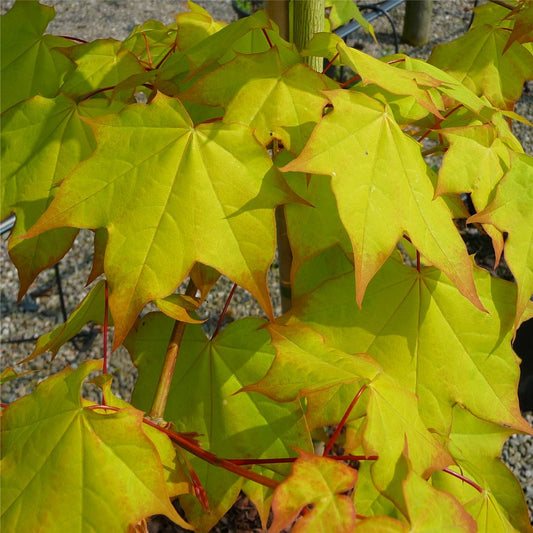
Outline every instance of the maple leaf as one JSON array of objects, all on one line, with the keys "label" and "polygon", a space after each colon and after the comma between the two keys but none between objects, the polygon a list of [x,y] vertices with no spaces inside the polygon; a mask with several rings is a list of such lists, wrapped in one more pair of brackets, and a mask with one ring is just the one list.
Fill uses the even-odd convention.
[{"label": "maple leaf", "polygon": [[47,211],[26,236],[33,236],[53,228],[67,226],[95,228],[107,227],[108,239],[105,255],[105,273],[110,285],[110,307],[115,323],[114,348],[120,344],[146,302],[170,295],[189,273],[195,262],[201,262],[218,270],[254,294],[268,315],[272,317],[272,309],[266,285],[266,273],[274,257],[275,245],[274,209],[276,205],[298,199],[286,187],[265,150],[255,139],[249,128],[236,124],[209,123],[195,127],[178,100],[159,94],[150,105],[132,105],[119,114],[93,122],[99,141],[96,153],[65,180]]},{"label": "maple leaf", "polygon": [[533,19],[533,2],[530,0],[526,0],[518,5],[508,17],[513,17],[514,23],[509,39],[504,49],[504,54],[510,46],[515,42],[523,44],[533,41],[533,27],[531,22]]},{"label": "maple leaf", "polygon": [[179,94],[180,99],[197,103],[224,107],[224,122],[239,122],[251,126],[262,145],[268,144],[273,137],[280,139],[289,151],[298,152],[302,149],[313,128],[322,116],[322,109],[328,100],[321,91],[334,87],[332,82],[327,82],[328,78],[321,76],[305,64],[296,62],[296,58],[292,58],[288,64],[283,62],[278,46],[258,54],[238,54],[234,59],[203,76],[184,92]]},{"label": "maple leaf", "polygon": [[64,76],[74,68],[73,63],[54,48],[73,46],[73,42],[65,38],[43,34],[48,24],[55,17],[55,10],[51,7],[34,2],[16,1],[10,11],[0,18],[1,82],[1,111],[29,97],[39,94],[45,97],[52,97],[56,95],[63,81]]},{"label": "maple leaf", "polygon": [[60,50],[69,57],[76,66],[75,70],[67,75],[61,88],[62,93],[76,97],[90,93],[103,88],[114,87],[124,80],[137,74],[144,74],[145,71],[134,54],[127,50],[121,49],[122,42],[110,39],[100,39],[85,44],[81,44]]},{"label": "maple leaf", "polygon": [[301,512],[307,508],[307,512],[295,522],[290,531],[296,532],[309,531],[323,532],[330,531],[349,533],[353,531],[355,520],[355,510],[353,502],[349,496],[342,494],[353,487],[357,479],[357,471],[335,460],[300,451],[300,456],[294,463],[291,475],[279,485],[275,491],[272,506],[274,519],[269,529],[272,533],[278,533],[285,528],[290,527]]},{"label": "maple leaf", "polygon": [[533,159],[530,155],[513,153],[511,157],[511,166],[499,184],[493,200],[486,208],[469,218],[467,222],[477,222],[492,225],[501,232],[509,232],[504,247],[505,259],[517,282],[518,291],[514,326],[515,330],[519,327],[527,305],[533,293],[533,229],[531,225],[531,215],[533,211]]},{"label": "maple leaf", "polygon": [[480,418],[528,432],[529,427],[520,414],[516,391],[519,373],[516,357],[511,348],[512,328],[515,311],[515,285],[493,277],[486,271],[475,267],[474,273],[483,301],[490,313],[474,310],[439,270],[432,267],[422,267],[420,272],[391,257],[368,287],[368,299],[361,310],[354,302],[355,292],[352,271],[341,263],[341,275],[326,271],[330,279],[320,284],[314,281],[309,293],[296,297],[290,312],[284,319],[289,324],[302,323],[322,333],[327,344],[345,352],[367,353],[377,361],[387,375],[394,376],[399,384],[418,396],[420,416],[428,426],[442,435],[448,435],[452,421],[452,407],[459,403]]},{"label": "maple leaf", "polygon": [[159,63],[176,44],[177,32],[177,24],[164,25],[161,21],[149,20],[140,25],[136,26],[131,32],[129,36],[121,43],[121,50],[128,50],[133,54],[144,64],[152,68],[156,67]]},{"label": "maple leaf", "polygon": [[435,489],[426,481],[411,471],[402,484],[404,494],[411,527],[410,531],[444,531],[452,533],[477,532],[478,528],[476,522],[461,505],[458,500],[448,493]]},{"label": "maple leaf", "polygon": [[415,98],[418,103],[429,112],[440,117],[439,108],[443,107],[439,93],[433,90],[441,85],[441,81],[424,72],[410,71],[399,69],[358,50],[349,47],[341,40],[336,46],[343,63],[349,66],[361,76],[363,85],[374,84],[395,95],[409,95]]},{"label": "maple leaf", "polygon": [[83,120],[84,116],[97,116],[122,109],[122,104],[102,99],[96,102],[78,104],[69,98],[60,95],[52,99],[35,96],[10,108],[2,115],[2,153],[1,157],[2,167],[2,208],[1,219],[13,212],[17,217],[15,227],[9,239],[9,254],[19,273],[20,282],[19,299],[24,294],[29,286],[41,271],[56,263],[69,249],[77,233],[74,229],[58,229],[31,239],[21,238],[44,212],[55,195],[58,185],[77,164],[91,155],[96,147],[93,131]]},{"label": "maple leaf", "polygon": [[367,421],[362,430],[365,454],[380,456],[373,466],[374,483],[383,491],[389,485],[395,470],[394,465],[407,445],[412,456],[413,469],[426,476],[434,469],[449,465],[452,461],[450,456],[425,427],[418,411],[417,398],[384,373],[374,360],[363,354],[349,355],[326,345],[320,335],[311,329],[300,326],[283,326],[269,325],[268,329],[277,353],[276,358],[266,376],[256,383],[245,387],[243,391],[257,391],[279,401],[289,401],[304,395],[308,398],[307,418],[313,417],[317,405],[324,406],[323,398],[316,402],[314,397],[316,393],[332,387],[338,388],[332,393],[337,395],[339,385],[348,384],[351,395],[336,418],[327,422],[328,426],[339,422],[350,402],[365,383],[369,393],[360,402],[367,402]]},{"label": "maple leaf", "polygon": [[[90,372],[101,369],[101,362],[91,361],[81,365],[74,371],[68,368],[39,384],[33,393],[11,404],[2,412],[2,525],[10,531],[33,531],[57,529],[67,524],[69,529],[82,531],[89,524],[96,530],[124,531],[131,525],[149,516],[160,513],[164,514],[185,528],[191,528],[177,513],[171,504],[161,461],[154,445],[142,430],[142,413],[130,407],[108,414],[102,414],[91,409],[80,397],[80,386]],[[43,483],[47,488],[46,493],[42,492]]]},{"label": "maple leaf", "polygon": [[484,489],[480,492],[470,484],[463,481],[444,472],[436,472],[432,475],[431,482],[436,488],[444,490],[458,499],[467,511],[473,516],[478,526],[478,531],[489,533],[493,531],[528,531],[530,527],[527,507],[522,489],[518,481],[509,469],[501,460],[501,452],[504,443],[514,431],[502,425],[482,420],[458,405],[454,408],[453,423],[449,436],[449,448],[459,466],[450,468],[466,478],[479,484]]},{"label": "maple leaf", "polygon": [[[351,241],[339,217],[335,196],[333,195],[330,182],[322,176],[311,176],[298,172],[286,172],[284,176],[291,189],[297,193],[308,204],[288,204],[284,207],[286,219],[288,237],[291,245],[292,261],[292,268],[295,273],[310,258],[338,243],[348,256],[353,256]],[[274,159],[276,165],[280,167],[290,162],[294,158],[286,151],[282,151]],[[321,228],[318,233],[315,228]],[[298,290],[293,285],[292,290]]]},{"label": "maple leaf", "polygon": [[478,24],[470,29],[466,34],[449,43],[438,45],[434,48],[429,58],[428,62],[449,73],[478,95],[484,95],[495,106],[501,109],[512,110],[516,101],[520,98],[524,81],[533,78],[533,55],[523,46],[515,42],[508,50],[504,52],[509,39],[509,31],[504,27],[500,27],[496,24]]},{"label": "maple leaf", "polygon": [[361,305],[368,283],[390,254],[404,233],[408,234],[416,248],[433,264],[442,269],[472,303],[482,309],[482,305],[477,295],[472,273],[472,267],[464,245],[451,219],[449,210],[441,198],[433,200],[434,192],[428,168],[421,155],[419,144],[403,133],[384,105],[363,94],[339,90],[326,92],[335,107],[314,130],[310,140],[299,156],[280,170],[287,171],[299,171],[331,175],[332,188],[337,200],[339,215],[351,239],[354,252],[357,302]]},{"label": "maple leaf", "polygon": [[[274,358],[274,349],[270,346],[268,332],[262,328],[264,320],[250,318],[234,322],[211,340],[207,339],[200,326],[191,325],[186,327],[170,389],[165,418],[173,423],[178,431],[198,433],[202,435],[202,447],[223,458],[272,458],[294,456],[293,446],[310,450],[312,446],[299,401],[280,404],[256,393],[235,393],[263,376]],[[174,322],[160,313],[151,313],[140,320],[127,337],[125,344],[139,370],[139,376],[133,395],[133,404],[148,411],[156,387]],[[209,530],[234,502],[243,486],[243,480],[232,473],[191,456],[190,461],[209,497],[210,512],[206,513],[192,496],[181,499],[188,518],[200,530]],[[272,465],[270,471],[285,472],[287,465]]]}]

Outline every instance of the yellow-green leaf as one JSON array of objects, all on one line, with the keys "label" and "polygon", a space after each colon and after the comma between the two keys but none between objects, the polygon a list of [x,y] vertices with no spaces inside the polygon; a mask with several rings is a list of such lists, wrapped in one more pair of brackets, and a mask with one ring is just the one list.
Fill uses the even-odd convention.
[{"label": "yellow-green leaf", "polygon": [[300,451],[300,456],[294,464],[292,474],[275,490],[272,506],[274,519],[269,529],[271,533],[277,533],[290,526],[306,506],[312,506],[303,516],[299,518],[290,530],[295,533],[300,532],[323,532],[334,531],[338,533],[352,533],[355,523],[355,510],[353,502],[349,496],[342,494],[353,487],[357,478],[357,471],[335,460]]},{"label": "yellow-green leaf", "polygon": [[452,221],[449,209],[441,198],[433,199],[434,191],[429,170],[422,157],[418,143],[404,133],[391,116],[386,106],[363,94],[338,90],[327,93],[333,104],[334,108],[315,129],[309,142],[297,158],[284,167],[282,171],[299,171],[332,175],[332,188],[336,197],[340,217],[351,239],[354,252],[357,302],[361,305],[368,283],[394,249],[403,234],[407,233],[415,246],[430,262],[440,268],[475,306],[483,308],[476,291],[472,273],[472,268],[465,246]]},{"label": "yellow-green leaf", "polygon": [[16,401],[2,412],[2,526],[8,531],[124,531],[141,520],[154,514],[164,514],[187,529],[189,525],[177,514],[170,501],[162,465],[155,447],[142,430],[142,413],[130,407],[106,414],[92,410],[89,405],[82,403],[80,389],[82,382],[90,372],[101,369],[101,362],[92,361],[82,365],[76,370],[67,369],[41,383],[32,394]]},{"label": "yellow-green leaf", "polygon": [[150,105],[131,105],[121,113],[93,122],[98,132],[99,145],[94,156],[74,171],[63,183],[49,209],[28,235],[32,236],[52,228],[68,226],[108,229],[108,239],[105,258],[105,273],[110,285],[110,307],[115,323],[115,347],[120,344],[141,310],[148,301],[168,296],[185,279],[195,262],[201,262],[223,273],[256,296],[268,315],[272,316],[272,309],[266,285],[266,274],[274,256],[275,246],[274,207],[296,198],[284,184],[264,148],[255,139],[249,128],[238,124],[208,123],[195,127],[179,101],[159,94]]}]

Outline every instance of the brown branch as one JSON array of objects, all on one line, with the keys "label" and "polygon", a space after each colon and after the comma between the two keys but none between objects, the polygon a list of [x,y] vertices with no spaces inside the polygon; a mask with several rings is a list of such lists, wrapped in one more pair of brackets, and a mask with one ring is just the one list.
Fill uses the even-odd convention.
[{"label": "brown branch", "polygon": [[[162,369],[149,416],[154,420],[163,419],[168,398],[170,387],[179,350],[186,326],[185,322],[176,321],[171,335]],[[188,296],[195,296],[197,289],[191,278],[185,293]]]}]

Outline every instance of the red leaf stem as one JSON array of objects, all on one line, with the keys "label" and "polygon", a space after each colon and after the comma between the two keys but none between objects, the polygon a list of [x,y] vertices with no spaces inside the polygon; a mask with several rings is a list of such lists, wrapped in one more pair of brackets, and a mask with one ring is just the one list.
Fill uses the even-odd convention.
[{"label": "red leaf stem", "polygon": [[268,43],[270,48],[273,48],[273,45],[267,33],[265,28],[262,28],[262,31]]},{"label": "red leaf stem", "polygon": [[465,482],[474,488],[479,492],[482,493],[483,491],[482,487],[478,485],[478,484],[462,475],[454,471],[444,467],[443,471]]},{"label": "red leaf stem", "polygon": [[[277,487],[279,483],[272,479],[247,469],[226,459],[221,459],[212,453],[202,449],[193,443],[188,435],[182,435],[165,428],[146,418],[142,418],[144,423],[164,433],[174,442],[179,446],[194,455],[214,466],[221,467],[236,474],[273,489]],[[93,410],[99,409],[115,411],[116,412],[121,411],[117,407],[105,405],[91,405],[86,408]]]},{"label": "red leaf stem", "polygon": [[5,403],[0,403],[0,408],[5,408],[10,404]]},{"label": "red leaf stem", "polygon": [[81,98],[79,102],[82,102],[100,93],[115,89],[117,87],[115,86],[110,86],[102,88],[101,88],[91,92]]},{"label": "red leaf stem", "polygon": [[59,37],[77,42],[83,44],[87,44],[88,42],[88,41],[83,39],[65,35],[61,35],[57,37]]},{"label": "red leaf stem", "polygon": [[163,63],[164,63],[171,53],[172,53],[176,50],[177,44],[175,41],[172,46],[167,52],[156,66],[156,69],[159,69]]},{"label": "red leaf stem", "polygon": [[399,58],[389,61],[387,61],[387,64],[392,65],[398,63],[405,62],[405,58]]},{"label": "red leaf stem", "polygon": [[[418,140],[418,142],[420,142],[428,136],[433,130],[438,128],[443,121],[443,120],[447,118],[453,113],[457,110],[463,106],[461,105],[457,105],[457,106],[453,108],[441,118],[436,119],[433,127],[428,129]],[[441,142],[442,144],[442,139]]]},{"label": "red leaf stem", "polygon": [[338,52],[337,52],[334,57],[330,60],[326,66],[323,71],[323,74],[325,74],[333,64],[335,60],[339,57],[340,53]]},{"label": "red leaf stem", "polygon": [[166,434],[168,437],[182,448],[203,460],[215,466],[221,467],[236,474],[273,489],[277,487],[279,483],[272,479],[242,467],[242,466],[233,463],[229,460],[219,458],[211,452],[205,451],[191,443],[189,439],[184,437],[179,434],[165,428],[145,418],[143,422],[153,427]]},{"label": "red leaf stem", "polygon": [[420,253],[417,249],[417,253],[416,260],[417,265],[416,267],[418,272],[420,273],[421,269],[421,262]]},{"label": "red leaf stem", "polygon": [[237,283],[234,283],[232,288],[228,296],[221,314],[218,321],[216,328],[211,338],[212,341],[215,337],[216,337],[219,332],[222,325],[223,320],[227,312],[229,305],[237,287]]},{"label": "red leaf stem", "polygon": [[367,387],[365,384],[358,392],[348,407],[346,411],[338,425],[334,433],[327,444],[323,453],[323,457],[328,456],[345,424],[348,417],[355,406],[357,402]]},{"label": "red leaf stem", "polygon": [[108,305],[108,283],[105,279],[105,290],[104,313],[103,336],[103,367],[102,371],[104,375],[108,373]]},{"label": "red leaf stem", "polygon": [[144,32],[141,31],[141,34],[145,42],[146,49],[148,58],[148,63],[151,68],[153,68],[153,64],[151,56],[150,49],[147,38]]},{"label": "red leaf stem", "polygon": [[[228,461],[234,464],[243,466],[248,465],[277,464],[292,463],[298,459],[295,456],[290,458],[280,458],[258,459],[228,459]],[[352,461],[373,460],[377,460],[378,456],[350,455],[343,455],[339,456],[332,456],[328,458],[330,458],[339,461]]]},{"label": "red leaf stem", "polygon": [[346,81],[341,84],[342,89],[343,88],[352,83],[354,83],[361,80],[362,79],[360,75],[355,75],[355,76]]}]

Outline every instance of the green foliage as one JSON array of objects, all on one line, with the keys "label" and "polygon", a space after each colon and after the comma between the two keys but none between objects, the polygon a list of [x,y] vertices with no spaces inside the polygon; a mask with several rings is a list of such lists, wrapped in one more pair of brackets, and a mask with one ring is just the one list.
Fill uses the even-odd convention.
[{"label": "green foliage", "polygon": [[[457,41],[438,47],[427,62],[399,55],[379,60],[351,48],[330,34],[317,35],[301,53],[284,41],[263,11],[225,26],[193,4],[169,26],[150,20],[125,39],[81,43],[44,34],[54,9],[21,0],[2,19],[2,216],[17,214],[8,250],[19,272],[21,297],[39,273],[58,261],[69,249],[79,228],[95,231],[95,257],[90,281],[102,276],[64,325],[42,335],[29,358],[58,350],[89,321],[115,326],[114,347],[124,344],[140,372],[130,405],[111,396],[106,374],[93,380],[103,389],[103,406],[80,398],[81,383],[102,365],[95,361],[58,373],[2,411],[2,523],[8,531],[124,531],[161,512],[183,526],[209,532],[244,490],[257,507],[265,526],[272,508],[274,532],[294,524],[294,531],[526,531],[530,524],[519,484],[499,458],[504,440],[514,432],[533,433],[520,414],[517,398],[518,362],[510,343],[519,324],[533,315],[532,157],[524,154],[508,123],[524,80],[532,77],[530,0],[508,9],[490,4],[478,8],[473,28]],[[195,312],[221,274],[248,290],[262,304],[266,319],[244,318],[207,338]],[[470,193],[476,212],[470,219],[491,236],[498,258],[503,252],[517,285],[493,277],[473,264],[453,219],[467,217],[460,194]],[[274,259],[276,240],[275,210],[283,205],[292,252],[292,310],[276,318],[267,286],[267,272]],[[304,55],[323,56],[358,73],[350,88],[308,68]],[[425,159],[423,140],[432,139],[431,153],[445,153],[437,173]],[[329,18],[343,17],[347,3],[334,2]],[[186,518],[178,516],[170,502],[178,496]],[[19,374],[8,368],[1,380],[16,379]],[[138,318],[151,301],[159,309]],[[313,451],[321,440],[329,458]],[[360,464],[338,462],[337,453]],[[176,289],[189,278],[186,295]],[[163,396],[164,413],[154,407]],[[323,430],[338,427],[332,438]],[[136,103],[141,92],[148,103]]]}]

